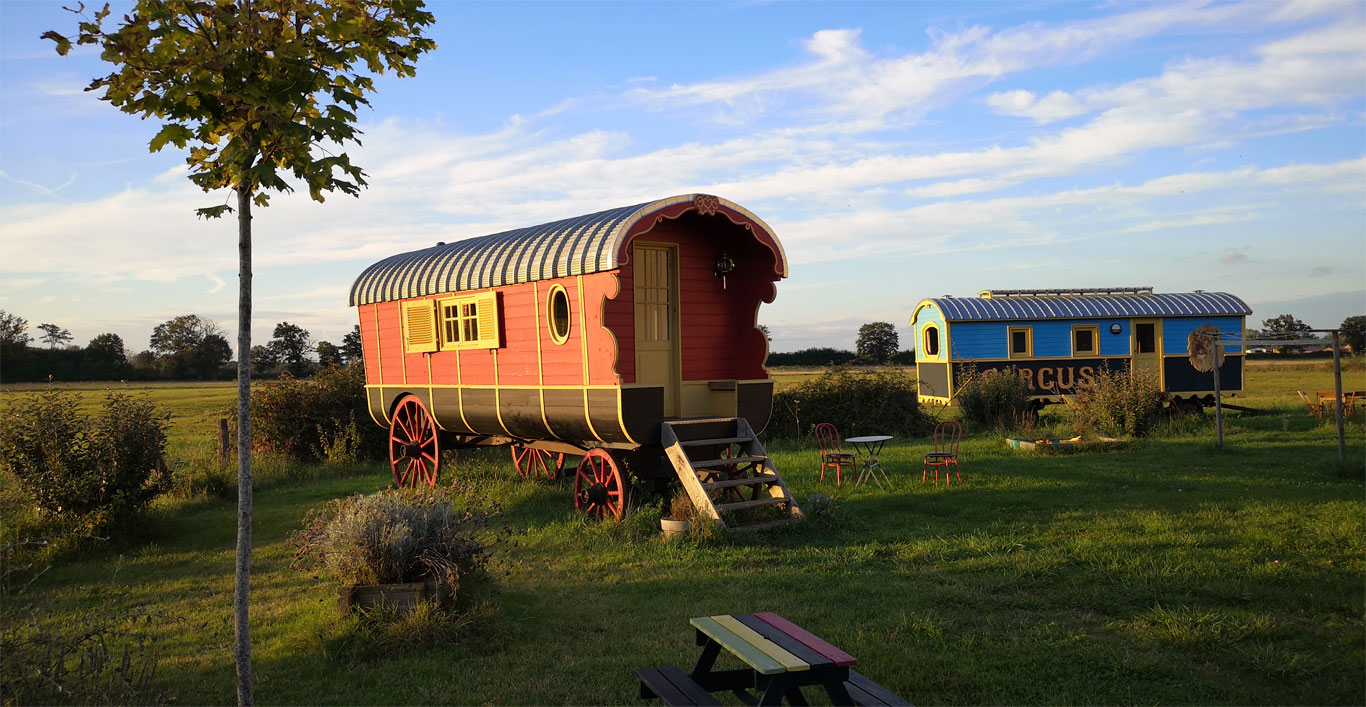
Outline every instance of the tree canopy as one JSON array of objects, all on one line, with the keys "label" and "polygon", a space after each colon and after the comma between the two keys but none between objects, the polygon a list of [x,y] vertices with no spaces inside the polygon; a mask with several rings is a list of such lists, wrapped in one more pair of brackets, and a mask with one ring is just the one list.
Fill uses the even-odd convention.
[{"label": "tree canopy", "polygon": [[1343,345],[1350,346],[1354,355],[1361,355],[1366,347],[1366,315],[1357,315],[1345,318],[1340,326],[1340,340]]},{"label": "tree canopy", "polygon": [[59,345],[71,341],[73,337],[69,330],[63,328],[58,325],[49,323],[38,324],[38,328],[44,332],[40,338],[41,341],[48,344],[49,348],[54,348]]},{"label": "tree canopy", "polygon": [[860,327],[856,344],[856,350],[860,358],[877,363],[884,363],[899,350],[899,337],[893,324],[885,322],[872,322]]}]

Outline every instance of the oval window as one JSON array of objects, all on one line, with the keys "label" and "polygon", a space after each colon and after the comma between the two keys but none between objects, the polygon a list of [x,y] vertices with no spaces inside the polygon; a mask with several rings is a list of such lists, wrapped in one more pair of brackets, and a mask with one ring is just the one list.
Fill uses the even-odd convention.
[{"label": "oval window", "polygon": [[551,290],[548,297],[547,316],[548,325],[552,340],[557,344],[562,344],[567,340],[570,330],[570,318],[569,301],[565,289],[559,285],[554,285]]},{"label": "oval window", "polygon": [[925,355],[933,357],[938,356],[939,352],[939,331],[937,327],[933,326],[927,326],[924,331],[925,345]]}]

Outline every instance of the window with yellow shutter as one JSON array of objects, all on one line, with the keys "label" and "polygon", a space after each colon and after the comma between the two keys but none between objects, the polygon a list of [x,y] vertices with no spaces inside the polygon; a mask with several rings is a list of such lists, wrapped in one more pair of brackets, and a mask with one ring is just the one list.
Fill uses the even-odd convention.
[{"label": "window with yellow shutter", "polygon": [[432,300],[420,300],[404,303],[402,308],[405,349],[407,353],[432,352],[437,351],[438,344],[435,320],[435,312]]},{"label": "window with yellow shutter", "polygon": [[486,292],[475,295],[458,297],[440,300],[438,304],[440,323],[440,340],[443,349],[499,348],[500,340],[497,293]]}]

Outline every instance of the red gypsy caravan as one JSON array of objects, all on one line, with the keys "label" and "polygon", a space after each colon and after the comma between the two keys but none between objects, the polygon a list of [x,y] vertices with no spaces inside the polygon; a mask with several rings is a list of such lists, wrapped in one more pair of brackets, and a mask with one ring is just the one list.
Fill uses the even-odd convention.
[{"label": "red gypsy caravan", "polygon": [[773,382],[766,373],[767,340],[756,327],[757,308],[775,297],[775,283],[789,274],[785,253],[769,227],[749,210],[717,196],[694,193],[393,255],[365,269],[351,289],[350,304],[359,308],[369,409],[374,422],[390,429],[390,458],[397,485],[435,484],[443,449],[507,444],[520,473],[557,475],[566,453],[583,455],[575,479],[575,506],[592,515],[621,517],[628,505],[630,475],[646,478],[677,475],[701,511],[730,526],[788,519],[801,513],[756,436],[771,416]]}]

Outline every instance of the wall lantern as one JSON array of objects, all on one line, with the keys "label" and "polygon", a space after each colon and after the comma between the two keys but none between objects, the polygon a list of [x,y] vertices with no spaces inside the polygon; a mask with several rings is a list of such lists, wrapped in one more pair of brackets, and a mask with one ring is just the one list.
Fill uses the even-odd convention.
[{"label": "wall lantern", "polygon": [[1122,329],[1121,325],[1118,323],[1113,323],[1110,327],[1110,333],[1113,335],[1117,335],[1121,333]]},{"label": "wall lantern", "polygon": [[726,287],[726,276],[735,269],[735,261],[724,250],[716,259],[714,267],[714,273],[716,277],[720,279],[724,290]]}]

